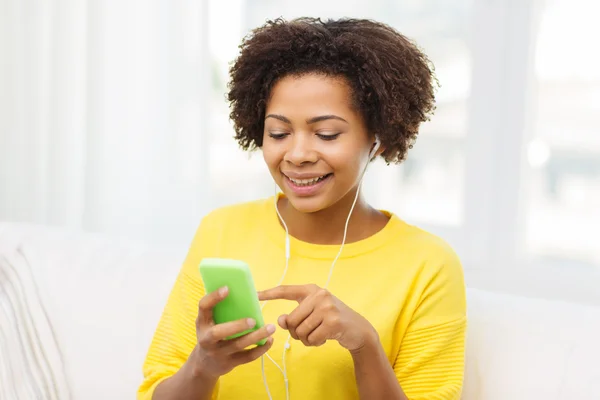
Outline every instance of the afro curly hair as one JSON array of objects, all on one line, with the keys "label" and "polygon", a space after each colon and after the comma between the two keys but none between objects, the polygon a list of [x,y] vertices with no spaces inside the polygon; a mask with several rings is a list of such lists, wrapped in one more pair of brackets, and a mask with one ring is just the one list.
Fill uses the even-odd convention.
[{"label": "afro curly hair", "polygon": [[352,105],[362,116],[369,132],[378,136],[384,149],[382,156],[387,163],[401,163],[416,139],[420,124],[429,119],[435,108],[435,87],[437,83],[433,66],[425,54],[410,40],[386,24],[366,19],[343,19],[323,21],[319,18],[301,18],[290,21],[280,19],[270,20],[244,38],[240,46],[241,52],[231,67],[227,98],[231,107],[230,117],[234,124],[235,138],[244,150],[251,150],[262,147],[265,112],[271,91],[276,82],[285,76],[312,73],[345,78],[353,94]]}]

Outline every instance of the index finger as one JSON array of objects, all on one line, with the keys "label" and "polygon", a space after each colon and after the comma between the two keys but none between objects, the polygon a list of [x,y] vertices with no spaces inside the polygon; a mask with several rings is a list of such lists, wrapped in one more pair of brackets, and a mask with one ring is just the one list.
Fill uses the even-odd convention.
[{"label": "index finger", "polygon": [[306,285],[282,285],[273,288],[258,292],[258,296],[260,301],[266,300],[270,300],[281,299],[297,301],[299,303],[307,297],[308,297],[312,290]]},{"label": "index finger", "polygon": [[198,317],[198,321],[203,324],[210,325],[214,324],[213,317],[213,308],[228,295],[228,287],[223,287],[204,296],[199,302]]}]

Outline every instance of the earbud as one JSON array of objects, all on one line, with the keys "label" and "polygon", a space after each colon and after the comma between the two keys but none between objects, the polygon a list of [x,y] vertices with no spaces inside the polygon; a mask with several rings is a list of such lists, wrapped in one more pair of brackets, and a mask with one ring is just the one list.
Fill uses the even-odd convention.
[{"label": "earbud", "polygon": [[375,136],[375,141],[373,145],[373,147],[369,154],[369,159],[372,160],[375,156],[376,155],[378,150],[380,147],[381,143],[379,138],[377,137],[379,136]]}]

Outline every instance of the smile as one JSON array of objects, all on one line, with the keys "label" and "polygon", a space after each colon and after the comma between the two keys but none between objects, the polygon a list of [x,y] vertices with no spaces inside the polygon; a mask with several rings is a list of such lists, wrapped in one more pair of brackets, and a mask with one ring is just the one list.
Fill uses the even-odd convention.
[{"label": "smile", "polygon": [[332,174],[326,174],[321,176],[305,179],[296,179],[286,176],[294,185],[301,187],[310,186],[315,184],[325,179],[331,175]]},{"label": "smile", "polygon": [[290,190],[294,195],[302,197],[308,197],[316,195],[321,192],[322,188],[329,182],[333,179],[333,173],[330,173],[319,176],[308,177],[303,179],[291,178],[284,174],[285,180],[284,179],[285,184]]}]

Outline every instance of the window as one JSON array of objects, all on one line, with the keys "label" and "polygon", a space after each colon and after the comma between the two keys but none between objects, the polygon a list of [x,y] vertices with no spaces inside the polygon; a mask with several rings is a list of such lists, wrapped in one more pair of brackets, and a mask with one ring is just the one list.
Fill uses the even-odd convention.
[{"label": "window", "polygon": [[379,162],[368,183],[374,199],[381,199],[380,207],[387,207],[414,222],[438,225],[460,226],[463,221],[465,151],[464,144],[467,127],[467,104],[470,92],[471,66],[470,50],[467,44],[471,14],[471,1],[448,1],[438,0],[422,2],[387,2],[380,9],[381,14],[373,17],[383,20],[417,42],[433,63],[440,86],[436,96],[436,110],[432,120],[423,124],[415,146],[408,154],[407,160],[398,168],[386,166],[383,162]]},{"label": "window", "polygon": [[527,250],[533,255],[557,260],[566,259],[587,263],[600,263],[600,53],[590,47],[590,42],[585,38],[600,37],[600,28],[595,17],[600,10],[597,2],[556,0],[548,2],[541,12],[540,25],[536,36],[534,109],[532,127],[533,134],[527,148],[529,175],[527,211]]}]

